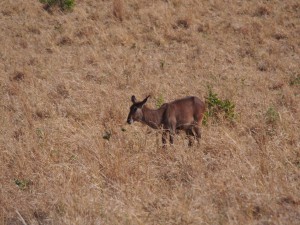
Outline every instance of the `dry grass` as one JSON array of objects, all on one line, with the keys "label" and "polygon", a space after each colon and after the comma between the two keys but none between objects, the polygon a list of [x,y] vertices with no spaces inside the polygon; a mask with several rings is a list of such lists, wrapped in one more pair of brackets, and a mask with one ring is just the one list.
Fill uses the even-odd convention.
[{"label": "dry grass", "polygon": [[123,20],[124,16],[124,4],[123,0],[113,0],[113,12],[114,16],[120,20],[121,21]]},{"label": "dry grass", "polygon": [[[277,1],[189,1],[146,1],[128,0],[119,8],[120,1],[101,1],[83,0],[77,2],[73,12],[65,14],[59,11],[46,12],[38,0],[0,2],[0,127],[0,224],[250,224],[300,224],[300,90],[299,85],[300,39],[299,4],[297,0]],[[141,98],[150,93],[156,98],[164,97],[165,102],[188,95],[197,95],[203,99],[207,94],[208,84],[223,99],[227,98],[235,102],[238,115],[235,124],[231,125],[221,121],[203,128],[203,136],[200,147],[188,148],[183,136],[176,137],[176,145],[165,150],[161,148],[159,133],[136,123],[128,127],[125,123],[132,93]],[[153,97],[148,103],[154,107],[156,103]]]}]

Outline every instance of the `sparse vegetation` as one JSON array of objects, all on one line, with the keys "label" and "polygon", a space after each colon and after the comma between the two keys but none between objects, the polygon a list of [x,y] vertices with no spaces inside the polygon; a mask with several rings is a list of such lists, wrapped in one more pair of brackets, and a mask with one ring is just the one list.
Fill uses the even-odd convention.
[{"label": "sparse vegetation", "polygon": [[102,137],[104,137],[102,138],[109,141],[112,135],[111,131],[105,131]]},{"label": "sparse vegetation", "polygon": [[292,79],[291,77],[289,84],[292,86],[300,86],[300,75],[296,75],[298,76],[294,76]]},{"label": "sparse vegetation", "polygon": [[121,21],[124,19],[124,4],[123,0],[113,0],[113,14],[115,17]]},{"label": "sparse vegetation", "polygon": [[266,121],[269,124],[275,124],[279,119],[279,114],[277,110],[273,107],[269,107],[265,115]]},{"label": "sparse vegetation", "polygon": [[160,68],[163,70],[165,66],[165,62],[166,61],[162,60],[160,62]]},{"label": "sparse vegetation", "polygon": [[158,108],[162,106],[165,102],[164,97],[163,99],[163,95],[159,95],[158,99],[157,97],[156,100],[156,108]]},{"label": "sparse vegetation", "polygon": [[203,122],[204,125],[206,125],[209,119],[210,118],[211,118],[215,121],[217,121],[223,116],[230,121],[233,121],[235,117],[235,104],[231,102],[231,101],[227,99],[223,100],[220,99],[217,94],[213,92],[211,87],[208,87],[208,95],[206,98],[207,110],[204,117]]},{"label": "sparse vegetation", "polygon": [[22,190],[28,189],[29,186],[32,185],[32,181],[27,179],[15,179],[15,184]]},{"label": "sparse vegetation", "polygon": [[[130,0],[103,1],[89,0],[77,1],[72,13],[62,13],[58,2],[45,11],[38,0],[1,0],[0,8],[0,225],[26,224],[30,225],[109,224],[154,224],[171,225],[192,224],[299,225],[300,211],[300,157],[299,148],[300,144],[299,31],[299,0],[271,1],[227,1],[161,0],[145,1]],[[149,94],[156,97],[148,100],[151,108],[182,97],[194,95],[209,103],[206,126],[202,126],[202,137],[200,143],[189,148],[185,133],[180,131],[176,136],[174,145],[163,149],[161,143],[161,133],[138,123],[127,125],[126,120],[131,103],[130,96],[135,95],[142,99]],[[207,83],[213,87],[209,93]]]},{"label": "sparse vegetation", "polygon": [[43,131],[41,130],[43,129],[37,128],[36,130],[36,134],[40,140],[41,139],[42,139],[44,135]]},{"label": "sparse vegetation", "polygon": [[48,8],[54,6],[59,6],[61,10],[69,10],[73,9],[73,8],[75,4],[75,0],[40,0],[40,2],[45,4],[45,8]]}]

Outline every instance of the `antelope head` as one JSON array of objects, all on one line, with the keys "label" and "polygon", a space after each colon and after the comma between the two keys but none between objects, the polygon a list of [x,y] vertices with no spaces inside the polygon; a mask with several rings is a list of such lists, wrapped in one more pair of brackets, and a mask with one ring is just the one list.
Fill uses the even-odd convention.
[{"label": "antelope head", "polygon": [[144,105],[147,101],[150,96],[147,96],[143,101],[139,102],[137,100],[135,96],[133,95],[131,98],[132,104],[130,108],[129,114],[128,115],[127,122],[128,124],[132,124],[135,121],[142,121],[143,117],[143,113],[142,109]]}]

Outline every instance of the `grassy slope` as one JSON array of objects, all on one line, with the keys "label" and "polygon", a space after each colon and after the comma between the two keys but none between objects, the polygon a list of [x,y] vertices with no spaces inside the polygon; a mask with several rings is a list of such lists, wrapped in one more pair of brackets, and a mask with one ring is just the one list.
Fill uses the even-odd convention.
[{"label": "grassy slope", "polygon": [[[73,12],[64,14],[54,10],[52,15],[45,11],[37,0],[0,2],[0,150],[0,224],[21,224],[20,216],[29,224],[300,224],[300,114],[299,85],[290,85],[290,81],[300,76],[300,5],[296,0],[278,1],[178,1],[146,1],[128,0],[121,11],[122,22],[114,18],[112,1],[83,0],[78,2]],[[149,93],[154,97],[162,96],[166,102],[187,95],[206,96],[208,84],[222,98],[228,98],[236,103],[236,109],[239,115],[234,127],[222,122],[203,127],[203,136],[200,147],[188,148],[183,136],[177,137],[175,146],[166,151],[161,149],[159,136],[156,132],[138,124],[127,126],[125,122],[132,93],[141,99]],[[271,106],[280,114],[273,123],[268,123],[266,113]],[[101,137],[106,131],[112,134],[109,142]],[[148,103],[155,107],[155,99],[151,98]]]}]

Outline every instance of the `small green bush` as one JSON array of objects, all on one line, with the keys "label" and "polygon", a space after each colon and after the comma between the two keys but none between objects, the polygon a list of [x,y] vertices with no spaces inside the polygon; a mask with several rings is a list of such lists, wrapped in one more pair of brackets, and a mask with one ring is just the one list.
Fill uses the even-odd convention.
[{"label": "small green bush", "polygon": [[265,115],[266,122],[269,124],[275,124],[279,119],[279,114],[277,110],[273,107],[269,107]]},{"label": "small green bush", "polygon": [[156,99],[156,106],[157,108],[161,107],[164,103],[164,99],[162,95],[161,95],[157,98]]},{"label": "small green bush", "polygon": [[203,124],[206,125],[209,119],[210,118],[211,118],[216,121],[219,120],[220,116],[223,114],[226,119],[232,122],[235,118],[235,104],[233,103],[229,100],[228,99],[222,100],[217,96],[217,94],[212,91],[211,87],[208,87],[208,95],[206,98],[207,110],[204,115]]},{"label": "small green bush", "polygon": [[40,2],[45,4],[46,8],[47,8],[57,5],[55,6],[59,6],[62,10],[70,10],[74,7],[75,3],[75,0],[40,0]]}]

